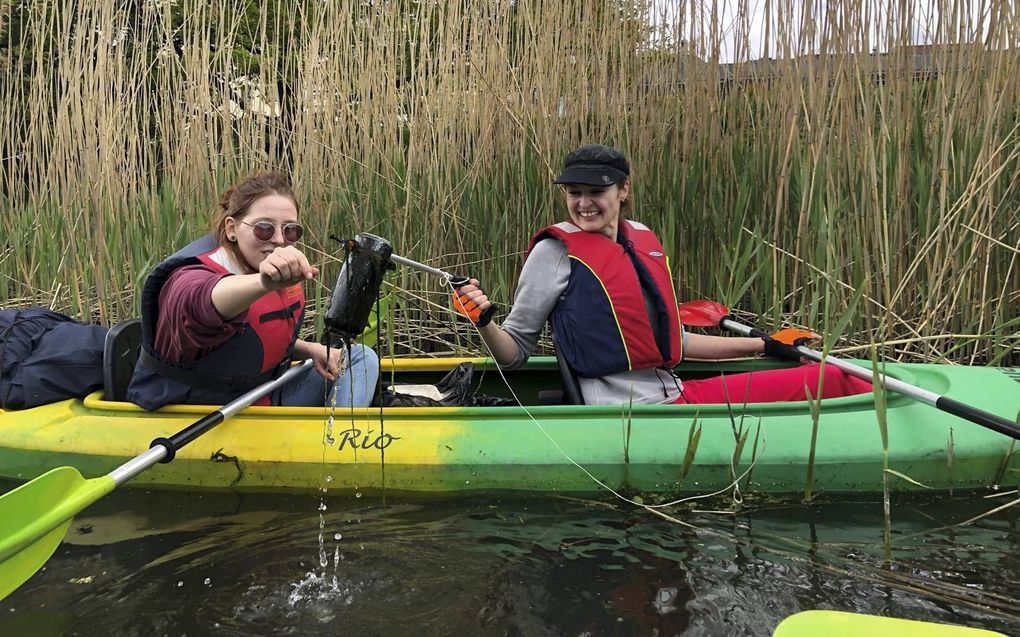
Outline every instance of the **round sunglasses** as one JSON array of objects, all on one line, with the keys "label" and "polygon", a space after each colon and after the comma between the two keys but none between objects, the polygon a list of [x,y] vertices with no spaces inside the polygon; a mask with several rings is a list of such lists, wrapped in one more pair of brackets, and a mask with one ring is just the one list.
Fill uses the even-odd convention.
[{"label": "round sunglasses", "polygon": [[[260,241],[267,242],[272,240],[276,232],[277,224],[267,221],[259,221],[253,224],[240,219],[240,223],[252,227],[254,236]],[[294,243],[300,240],[303,235],[303,228],[299,223],[292,222],[290,223],[282,224],[282,234],[286,242],[290,243]]]}]

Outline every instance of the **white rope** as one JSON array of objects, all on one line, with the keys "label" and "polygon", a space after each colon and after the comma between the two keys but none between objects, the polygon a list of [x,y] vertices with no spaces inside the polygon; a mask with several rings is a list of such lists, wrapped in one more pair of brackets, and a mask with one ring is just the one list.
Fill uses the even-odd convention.
[{"label": "white rope", "polygon": [[[496,362],[496,369],[519,407],[527,414],[529,418],[565,459],[580,470],[594,482],[617,498],[632,505],[645,508],[654,509],[669,507],[690,501],[709,498],[717,496],[739,487],[739,483],[752,471],[761,455],[757,454],[748,468],[725,487],[712,493],[695,495],[659,504],[651,505],[636,501],[623,495],[601,480],[572,458],[550,434],[542,424],[536,419],[519,398],[506,377],[500,365]],[[491,360],[496,361],[495,356],[482,336],[479,327],[472,321],[471,323],[486,349]],[[763,434],[761,450],[763,454],[767,445]],[[446,279],[452,291],[457,289]]]}]

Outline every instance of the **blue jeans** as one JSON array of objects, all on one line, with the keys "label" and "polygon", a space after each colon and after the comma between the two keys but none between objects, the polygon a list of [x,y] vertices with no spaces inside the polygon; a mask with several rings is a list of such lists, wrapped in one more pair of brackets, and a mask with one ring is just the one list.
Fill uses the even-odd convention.
[{"label": "blue jeans", "polygon": [[[350,355],[351,359],[347,369],[334,383],[337,389],[336,402],[337,407],[365,407],[370,405],[374,396],[379,375],[379,360],[377,354],[371,349],[359,344],[351,346]],[[321,376],[315,368],[311,367],[302,374],[279,389],[279,400],[273,403],[285,406],[305,406],[318,407],[329,405],[332,399],[332,388],[327,380]]]}]

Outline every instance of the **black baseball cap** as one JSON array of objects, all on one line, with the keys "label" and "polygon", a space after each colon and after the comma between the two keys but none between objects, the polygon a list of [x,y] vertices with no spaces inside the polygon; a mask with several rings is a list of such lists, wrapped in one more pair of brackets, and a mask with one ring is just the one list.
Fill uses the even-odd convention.
[{"label": "black baseball cap", "polygon": [[598,186],[607,186],[624,182],[629,178],[630,170],[629,162],[622,153],[611,147],[600,144],[589,144],[576,149],[567,154],[564,159],[564,171],[555,179],[554,184],[578,184]]}]

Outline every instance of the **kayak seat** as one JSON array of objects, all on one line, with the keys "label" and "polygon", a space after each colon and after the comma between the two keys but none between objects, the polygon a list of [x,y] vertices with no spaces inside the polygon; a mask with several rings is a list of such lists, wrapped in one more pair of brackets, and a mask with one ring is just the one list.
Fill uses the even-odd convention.
[{"label": "kayak seat", "polygon": [[554,336],[553,341],[554,351],[561,375],[563,390],[563,404],[581,405],[585,404],[576,373],[569,365],[557,346]]},{"label": "kayak seat", "polygon": [[553,337],[553,348],[561,375],[562,389],[539,390],[538,394],[538,404],[543,405],[584,404],[583,398],[576,375],[556,346],[555,339]]},{"label": "kayak seat", "polygon": [[103,367],[103,385],[104,399],[110,401],[124,401],[139,353],[142,335],[140,319],[135,318],[123,321],[113,326],[106,335],[104,346]]}]

